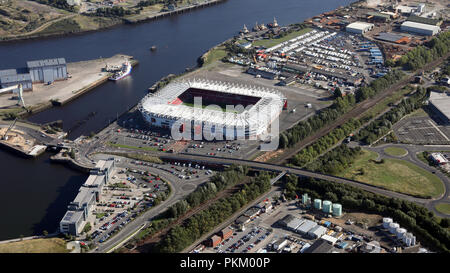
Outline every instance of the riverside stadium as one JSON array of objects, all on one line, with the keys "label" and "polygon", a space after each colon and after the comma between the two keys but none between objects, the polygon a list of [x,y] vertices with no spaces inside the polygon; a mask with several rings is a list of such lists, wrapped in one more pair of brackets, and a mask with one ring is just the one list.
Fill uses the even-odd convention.
[{"label": "riverside stadium", "polygon": [[[204,79],[189,79],[189,80],[173,82],[153,94],[149,94],[143,98],[139,104],[139,109],[144,119],[149,125],[169,129],[181,132],[189,132],[195,136],[202,134],[202,138],[231,139],[253,138],[267,134],[270,126],[278,117],[287,104],[285,96],[277,91],[263,87],[251,86],[233,82],[212,81]],[[209,133],[208,137],[205,132]]]}]

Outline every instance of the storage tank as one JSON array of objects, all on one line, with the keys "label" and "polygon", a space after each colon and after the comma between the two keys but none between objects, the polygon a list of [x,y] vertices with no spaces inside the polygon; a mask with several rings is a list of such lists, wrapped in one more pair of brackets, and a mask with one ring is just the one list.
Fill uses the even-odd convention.
[{"label": "storage tank", "polygon": [[322,200],[320,199],[315,199],[314,202],[314,208],[319,210],[322,209]]},{"label": "storage tank", "polygon": [[323,202],[323,212],[328,213],[332,213],[332,202],[327,200],[326,200],[324,201]]},{"label": "storage tank", "polygon": [[342,205],[340,204],[336,204],[338,203],[332,205],[332,210],[333,216],[334,216],[338,217],[342,215]]},{"label": "storage tank", "polygon": [[306,193],[302,195],[302,203],[305,204],[307,203],[308,198],[308,194]]},{"label": "storage tank", "polygon": [[402,228],[397,228],[396,233],[398,239],[402,239],[406,233],[406,229]]},{"label": "storage tank", "polygon": [[383,228],[388,229],[389,229],[389,225],[393,222],[393,219],[391,218],[383,218]]},{"label": "storage tank", "polygon": [[407,236],[403,237],[403,241],[407,246],[411,246],[412,245],[411,242],[411,237],[405,237]]},{"label": "storage tank", "polygon": [[389,232],[392,234],[396,234],[396,231],[398,227],[399,229],[399,224],[395,223],[391,223],[389,226]]}]

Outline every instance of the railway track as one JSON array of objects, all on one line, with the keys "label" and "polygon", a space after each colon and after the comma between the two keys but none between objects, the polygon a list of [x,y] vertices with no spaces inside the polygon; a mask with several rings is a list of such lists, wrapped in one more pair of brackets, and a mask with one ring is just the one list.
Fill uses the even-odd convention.
[{"label": "railway track", "polygon": [[321,137],[327,134],[339,126],[343,124],[352,118],[356,118],[359,117],[368,110],[400,89],[412,81],[416,75],[420,75],[424,71],[428,70],[442,63],[446,59],[450,56],[450,52],[444,56],[428,64],[414,73],[407,76],[402,80],[380,92],[372,98],[359,103],[351,110],[340,117],[332,123],[320,129],[315,133],[307,137],[280,155],[268,161],[268,162],[276,164],[282,164],[287,162],[287,160],[293,157],[301,150]]}]

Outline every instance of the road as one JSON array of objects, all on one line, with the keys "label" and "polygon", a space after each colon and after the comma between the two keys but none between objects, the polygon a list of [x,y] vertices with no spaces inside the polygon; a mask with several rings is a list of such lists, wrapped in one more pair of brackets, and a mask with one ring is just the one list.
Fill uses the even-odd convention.
[{"label": "road", "polygon": [[[438,216],[443,217],[449,217],[449,215],[444,214],[436,210],[435,205],[439,203],[450,203],[450,178],[435,167],[430,166],[417,158],[416,154],[421,152],[428,151],[435,151],[450,150],[450,145],[424,145],[402,144],[385,144],[380,146],[372,147],[362,147],[362,148],[376,152],[380,155],[380,159],[383,158],[401,158],[402,160],[406,160],[422,168],[431,173],[434,173],[443,182],[445,189],[444,193],[438,198],[433,199],[429,199],[429,201],[423,204],[427,208],[432,211]],[[396,147],[405,149],[408,153],[404,156],[400,157],[391,156],[385,153],[384,149],[388,147]]]},{"label": "road", "polygon": [[[96,253],[102,253],[106,252],[118,244],[123,242],[128,237],[142,227],[142,225],[147,226],[151,219],[163,212],[169,207],[185,197],[197,187],[187,190],[182,187],[188,183],[198,185],[210,179],[208,177],[201,177],[197,179],[185,180],[179,178],[160,169],[147,167],[152,173],[160,175],[164,180],[169,182],[172,190],[171,194],[165,201],[145,212],[129,223],[121,230],[116,234],[106,241],[100,244],[96,249],[91,252]],[[117,163],[117,166],[121,168],[139,169],[138,165],[131,164],[129,159],[123,158]],[[107,155],[96,155],[95,159],[110,157]]]}]

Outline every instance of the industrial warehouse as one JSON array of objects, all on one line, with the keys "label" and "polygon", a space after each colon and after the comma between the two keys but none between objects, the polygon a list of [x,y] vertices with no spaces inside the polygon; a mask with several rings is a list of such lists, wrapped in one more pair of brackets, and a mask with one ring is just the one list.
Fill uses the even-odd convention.
[{"label": "industrial warehouse", "polygon": [[114,159],[102,160],[98,161],[95,167],[90,171],[90,175],[80,189],[78,194],[74,200],[68,205],[68,209],[60,223],[60,232],[64,234],[70,234],[76,236],[80,235],[81,232],[86,223],[86,221],[92,210],[95,203],[100,200],[103,187],[108,181],[111,172],[114,167]]},{"label": "industrial warehouse", "polygon": [[429,106],[440,120],[444,123],[446,124],[450,124],[450,96],[446,93],[431,92],[430,95],[429,102]]},{"label": "industrial warehouse", "polygon": [[[288,201],[276,193],[271,193],[263,202],[248,209],[231,223],[212,234],[200,244],[192,248],[191,253],[328,253],[344,253],[348,252],[361,253],[412,252],[420,248],[415,236],[390,218],[374,215],[347,212],[343,213],[341,204],[333,203],[328,200],[315,199],[311,200],[307,193],[294,200]],[[365,220],[372,218],[369,222]]]},{"label": "industrial warehouse", "polygon": [[[266,88],[228,82],[222,82],[199,79],[192,79],[187,81],[171,83],[156,93],[147,95],[140,103],[139,108],[148,125],[170,129],[177,128],[181,132],[188,132],[188,136],[182,136],[191,139],[190,133],[193,132],[195,139],[203,130],[203,137],[208,140],[217,139],[237,139],[257,137],[267,132],[273,121],[277,118],[287,103],[286,98],[280,92]],[[198,99],[200,99],[199,107],[195,107]],[[204,132],[205,128],[210,128],[210,132]]]},{"label": "industrial warehouse", "polygon": [[16,85],[21,84],[24,91],[31,90],[33,89],[33,83],[45,83],[50,84],[55,81],[67,79],[68,77],[66,62],[64,58],[57,58],[53,59],[49,59],[32,61],[28,61],[26,67],[22,68],[1,70],[0,73],[0,82],[1,88],[4,88]]}]

